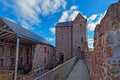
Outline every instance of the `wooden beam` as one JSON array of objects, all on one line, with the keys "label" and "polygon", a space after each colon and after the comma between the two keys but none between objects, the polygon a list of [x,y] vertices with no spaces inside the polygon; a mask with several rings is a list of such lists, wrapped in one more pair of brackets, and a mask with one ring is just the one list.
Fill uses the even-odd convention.
[{"label": "wooden beam", "polygon": [[0,34],[3,33],[2,29],[1,31],[0,29]]},{"label": "wooden beam", "polygon": [[10,39],[8,40],[12,39],[12,40],[16,38],[16,36],[14,35],[8,35],[10,36],[2,37],[4,39]]},{"label": "wooden beam", "polygon": [[0,34],[0,38],[3,37],[7,36],[9,33],[4,32]]},{"label": "wooden beam", "polygon": [[2,32],[6,32],[14,34],[16,34],[11,31],[8,31],[4,29],[0,28],[0,30],[4,31]]},{"label": "wooden beam", "polygon": [[4,24],[3,20],[2,22],[0,22],[1,23],[0,26],[0,27],[4,25]]},{"label": "wooden beam", "polygon": [[17,38],[14,36],[12,36],[5,39],[14,40]]}]

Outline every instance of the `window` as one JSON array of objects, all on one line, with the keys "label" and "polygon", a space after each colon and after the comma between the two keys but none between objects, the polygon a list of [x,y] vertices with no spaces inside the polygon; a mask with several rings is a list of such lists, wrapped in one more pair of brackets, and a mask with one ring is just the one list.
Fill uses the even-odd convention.
[{"label": "window", "polygon": [[81,47],[79,45],[77,50],[80,51],[81,51]]},{"label": "window", "polygon": [[44,64],[46,64],[46,56],[44,59]]},{"label": "window", "polygon": [[14,47],[12,45],[10,48],[10,56],[13,56],[14,52]]},{"label": "window", "polygon": [[0,60],[0,67],[4,66],[3,65],[3,61],[5,60],[1,59]]},{"label": "window", "polygon": [[29,56],[27,56],[26,63],[27,64],[29,64]]},{"label": "window", "polygon": [[46,46],[44,49],[44,53],[46,53]]},{"label": "window", "polygon": [[23,52],[23,48],[21,46],[19,50],[19,55],[21,56]]},{"label": "window", "polygon": [[10,63],[11,61],[11,65],[12,67],[15,63],[15,59],[13,58],[11,58]]},{"label": "window", "polygon": [[3,47],[4,46],[0,45],[0,53],[3,53]]},{"label": "window", "polygon": [[80,25],[81,27],[81,24]]},{"label": "window", "polygon": [[47,52],[48,56],[49,54],[49,49]]},{"label": "window", "polygon": [[81,38],[81,42],[83,42],[84,41],[82,36]]},{"label": "window", "polygon": [[26,48],[26,55],[29,55],[29,48]]},{"label": "window", "polygon": [[23,60],[23,59],[24,58],[20,57],[19,63],[22,64]]}]

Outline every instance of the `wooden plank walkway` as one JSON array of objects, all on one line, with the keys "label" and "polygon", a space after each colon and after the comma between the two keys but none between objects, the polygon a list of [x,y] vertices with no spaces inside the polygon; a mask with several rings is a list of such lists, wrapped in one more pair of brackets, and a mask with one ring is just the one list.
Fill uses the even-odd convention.
[{"label": "wooden plank walkway", "polygon": [[90,80],[90,78],[88,72],[87,67],[84,61],[83,60],[79,60],[73,69],[68,77],[68,79],[66,80]]}]

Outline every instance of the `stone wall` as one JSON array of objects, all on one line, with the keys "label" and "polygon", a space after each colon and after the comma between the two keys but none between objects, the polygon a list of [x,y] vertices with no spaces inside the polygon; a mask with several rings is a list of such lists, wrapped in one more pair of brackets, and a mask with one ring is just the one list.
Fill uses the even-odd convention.
[{"label": "stone wall", "polygon": [[33,66],[32,64],[33,67],[32,68],[33,70],[38,68],[42,66],[49,67],[50,67],[54,64],[53,60],[54,56],[54,52],[52,51],[54,51],[54,47],[46,45],[40,44],[38,44],[35,49],[35,52],[33,56],[34,57],[33,60]]},{"label": "stone wall", "polygon": [[[79,13],[73,22],[72,31],[72,48],[73,56],[75,56],[77,51],[79,50],[82,51],[86,52],[87,50],[87,20]],[[77,50],[76,51],[76,52],[73,51]]]},{"label": "stone wall", "polygon": [[[0,46],[2,46],[0,54],[0,69],[4,69],[5,70],[10,69],[14,69],[15,67],[15,59],[16,53],[15,55],[16,51],[16,47],[15,43],[10,42],[12,43],[3,42],[5,41],[1,42],[0,40]],[[25,64],[32,64],[32,53],[34,53],[34,48],[31,46],[24,45],[20,44],[19,53],[19,68],[23,68],[22,69],[27,65]],[[28,57],[28,61],[27,59]]]},{"label": "stone wall", "polygon": [[48,73],[46,73],[35,78],[34,80],[66,80],[66,79],[68,76],[70,72],[73,68],[76,63],[77,63],[78,59],[78,57],[75,57],[71,59],[58,66],[52,70],[47,72]]},{"label": "stone wall", "polygon": [[71,27],[70,26],[66,27],[64,27],[60,26],[62,27],[57,27],[56,30],[56,58],[58,63],[60,60],[60,56],[63,55],[64,59],[64,61],[66,61],[71,58],[72,54],[71,56],[71,45],[72,47],[71,42]]},{"label": "stone wall", "polygon": [[57,61],[61,61],[60,59],[62,54],[64,57],[64,61],[68,61],[67,60],[72,58],[72,57],[76,56],[76,52],[78,51],[82,51],[81,50],[85,52],[88,50],[87,43],[87,20],[79,13],[74,20],[75,21],[70,22],[71,25],[64,25],[66,24],[64,23],[68,24],[66,23],[68,22],[61,23],[59,24],[63,24],[58,27],[56,27],[56,57]]},{"label": "stone wall", "polygon": [[106,14],[104,18],[102,19],[101,23],[97,25],[95,29],[94,42],[94,51],[92,52],[88,52],[86,57],[88,66],[91,74],[92,80],[120,80],[120,4],[120,0],[119,1],[119,2],[111,5],[108,9]]}]

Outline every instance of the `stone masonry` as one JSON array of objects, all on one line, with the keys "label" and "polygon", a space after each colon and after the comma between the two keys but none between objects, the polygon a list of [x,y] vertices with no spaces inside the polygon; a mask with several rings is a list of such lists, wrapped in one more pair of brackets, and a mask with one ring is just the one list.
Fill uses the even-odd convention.
[{"label": "stone masonry", "polygon": [[97,25],[95,29],[94,42],[94,52],[90,53],[87,54],[87,62],[91,73],[92,79],[93,80],[120,80],[120,0],[117,2],[119,3],[115,3],[113,4],[109,7],[105,16],[102,20],[101,23]]}]

